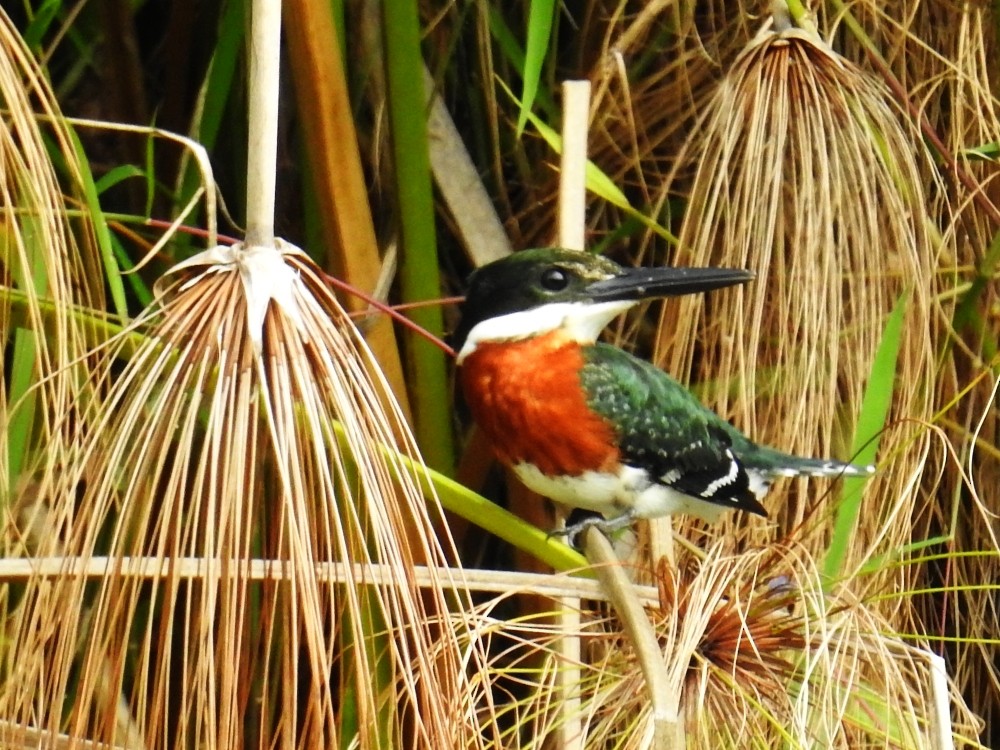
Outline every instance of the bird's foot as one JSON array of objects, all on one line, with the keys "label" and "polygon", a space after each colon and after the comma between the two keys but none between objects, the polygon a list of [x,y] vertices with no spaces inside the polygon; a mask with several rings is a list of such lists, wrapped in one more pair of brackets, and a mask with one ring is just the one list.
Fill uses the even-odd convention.
[{"label": "bird's foot", "polygon": [[598,516],[591,516],[571,525],[551,531],[548,535],[549,538],[556,537],[562,537],[569,546],[580,549],[576,543],[579,535],[588,528],[595,527],[610,538],[615,532],[628,527],[636,520],[634,513],[630,511],[621,515],[608,519]]}]

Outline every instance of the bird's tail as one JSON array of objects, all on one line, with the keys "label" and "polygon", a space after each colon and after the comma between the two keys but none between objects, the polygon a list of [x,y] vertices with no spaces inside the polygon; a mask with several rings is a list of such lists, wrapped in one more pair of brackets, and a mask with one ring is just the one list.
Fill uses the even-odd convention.
[{"label": "bird's tail", "polygon": [[757,454],[746,459],[747,466],[772,477],[792,477],[799,476],[822,477],[855,476],[867,476],[876,472],[873,464],[863,466],[830,459],[818,459],[795,456],[771,449],[761,448]]}]

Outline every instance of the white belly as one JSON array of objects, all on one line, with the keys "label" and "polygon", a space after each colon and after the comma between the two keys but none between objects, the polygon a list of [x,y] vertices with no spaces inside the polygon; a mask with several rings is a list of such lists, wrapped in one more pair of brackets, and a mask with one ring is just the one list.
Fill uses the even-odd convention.
[{"label": "white belly", "polygon": [[715,522],[726,508],[679,492],[663,485],[651,482],[645,470],[624,465],[617,474],[589,471],[577,476],[548,477],[531,464],[522,463],[512,467],[520,480],[532,490],[566,506],[598,512],[610,519],[631,511],[635,518],[649,519],[677,513],[695,515],[709,522]]}]

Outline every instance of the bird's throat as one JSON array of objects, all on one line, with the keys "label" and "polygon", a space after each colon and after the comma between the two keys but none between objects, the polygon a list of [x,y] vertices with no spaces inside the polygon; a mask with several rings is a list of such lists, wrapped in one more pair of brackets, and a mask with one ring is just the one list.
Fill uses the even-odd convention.
[{"label": "bird's throat", "polygon": [[612,319],[635,305],[636,301],[616,301],[599,303],[581,302],[564,302],[541,305],[528,310],[510,313],[483,320],[472,328],[456,359],[460,366],[481,344],[524,341],[542,337],[548,334],[559,334],[579,344],[593,343]]}]

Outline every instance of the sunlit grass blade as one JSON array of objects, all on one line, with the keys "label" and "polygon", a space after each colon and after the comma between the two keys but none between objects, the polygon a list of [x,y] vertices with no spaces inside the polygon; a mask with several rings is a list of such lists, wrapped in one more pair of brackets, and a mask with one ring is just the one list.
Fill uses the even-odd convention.
[{"label": "sunlit grass blade", "polygon": [[[851,460],[860,466],[876,462],[880,441],[879,436],[885,425],[895,391],[897,364],[909,293],[904,293],[897,301],[886,322],[880,345],[876,352],[862,401],[851,452]],[[834,520],[830,542],[823,563],[823,573],[829,580],[835,580],[850,572],[844,567],[852,552],[863,499],[862,490],[868,482],[868,477],[845,477],[839,497],[834,505]]]},{"label": "sunlit grass blade", "polygon": [[551,36],[556,7],[554,0],[530,0],[524,59],[523,86],[516,131],[519,138],[524,129],[537,93],[547,52],[551,42]]},{"label": "sunlit grass blade", "polygon": [[446,509],[468,520],[522,550],[557,570],[575,570],[584,567],[587,562],[580,553],[564,544],[551,538],[548,532],[535,527],[501,507],[450,478],[432,469],[422,467],[404,455],[394,453],[391,458],[393,463],[406,468],[414,481],[435,495]]}]

